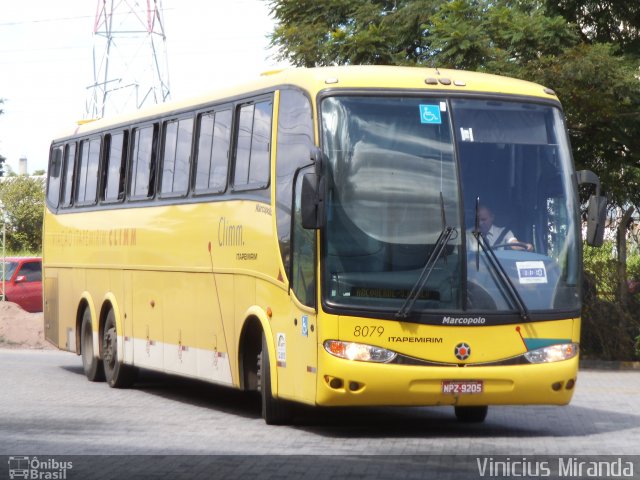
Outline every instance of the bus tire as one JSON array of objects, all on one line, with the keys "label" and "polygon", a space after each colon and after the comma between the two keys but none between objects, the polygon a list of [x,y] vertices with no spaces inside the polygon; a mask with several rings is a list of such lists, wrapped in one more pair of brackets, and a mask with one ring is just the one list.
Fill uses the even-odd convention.
[{"label": "bus tire", "polygon": [[487,415],[488,411],[488,406],[456,406],[454,408],[457,419],[462,422],[467,423],[482,423],[485,419]]},{"label": "bus tire", "polygon": [[137,375],[137,369],[129,365],[123,364],[119,359],[117,344],[117,335],[114,310],[109,310],[104,326],[103,332],[102,353],[106,380],[110,387],[117,388],[126,388],[131,386],[136,381]]},{"label": "bus tire", "polygon": [[261,394],[261,407],[262,417],[268,425],[284,425],[290,423],[293,416],[293,408],[291,404],[284,400],[274,398],[272,394],[270,365],[266,339],[264,332],[262,338],[262,347],[258,362],[258,381]]},{"label": "bus tire", "polygon": [[93,341],[93,336],[91,316],[90,310],[87,306],[84,310],[82,318],[80,342],[81,342],[81,353],[84,373],[88,379],[93,382],[100,382],[105,380],[105,375],[102,361],[94,354]]}]

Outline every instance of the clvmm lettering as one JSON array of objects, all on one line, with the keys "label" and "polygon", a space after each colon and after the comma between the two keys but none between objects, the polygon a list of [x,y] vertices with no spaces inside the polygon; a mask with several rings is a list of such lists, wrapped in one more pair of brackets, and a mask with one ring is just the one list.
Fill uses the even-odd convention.
[{"label": "clvmm lettering", "polygon": [[243,226],[239,224],[232,224],[227,221],[226,217],[221,217],[219,221],[218,232],[218,243],[220,247],[239,246],[244,246],[243,233]]}]

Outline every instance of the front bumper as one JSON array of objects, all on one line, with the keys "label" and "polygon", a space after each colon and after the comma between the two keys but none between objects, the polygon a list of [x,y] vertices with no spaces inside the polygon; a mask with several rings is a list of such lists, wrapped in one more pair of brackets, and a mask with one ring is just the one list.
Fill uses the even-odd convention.
[{"label": "front bumper", "polygon": [[[441,367],[383,364],[353,361],[334,357],[320,347],[318,366],[316,404],[326,406],[420,406],[447,405],[468,406],[481,405],[522,405],[535,404],[564,405],[569,403],[573,395],[578,369],[578,355],[568,360],[551,363],[499,366],[472,366],[468,367],[446,366]],[[442,394],[442,382],[446,380],[483,382],[483,392],[470,394]]]}]

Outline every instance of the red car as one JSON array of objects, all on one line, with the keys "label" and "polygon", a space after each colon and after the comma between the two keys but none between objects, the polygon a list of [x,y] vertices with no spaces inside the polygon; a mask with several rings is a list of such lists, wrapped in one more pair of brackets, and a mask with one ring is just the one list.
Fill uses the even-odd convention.
[{"label": "red car", "polygon": [[[3,283],[6,290],[5,300],[17,304],[25,310],[29,312],[41,312],[43,308],[42,285],[42,259],[39,257],[5,257],[5,270],[4,281],[0,283],[0,296],[2,293]],[[0,260],[0,270],[3,264]]]}]

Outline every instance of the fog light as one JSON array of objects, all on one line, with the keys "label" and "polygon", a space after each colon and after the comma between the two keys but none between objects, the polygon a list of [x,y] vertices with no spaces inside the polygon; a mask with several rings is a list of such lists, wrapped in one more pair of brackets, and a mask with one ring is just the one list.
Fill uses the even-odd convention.
[{"label": "fog light", "polygon": [[331,388],[336,389],[340,389],[342,388],[344,383],[342,379],[336,377],[332,377],[328,375],[325,375],[324,378],[325,381]]},{"label": "fog light", "polygon": [[552,384],[552,388],[554,391],[558,391],[562,389],[563,382],[556,382]]},{"label": "fog light", "polygon": [[572,390],[576,383],[574,379],[571,379],[567,381],[565,389],[566,388],[568,390]]}]

